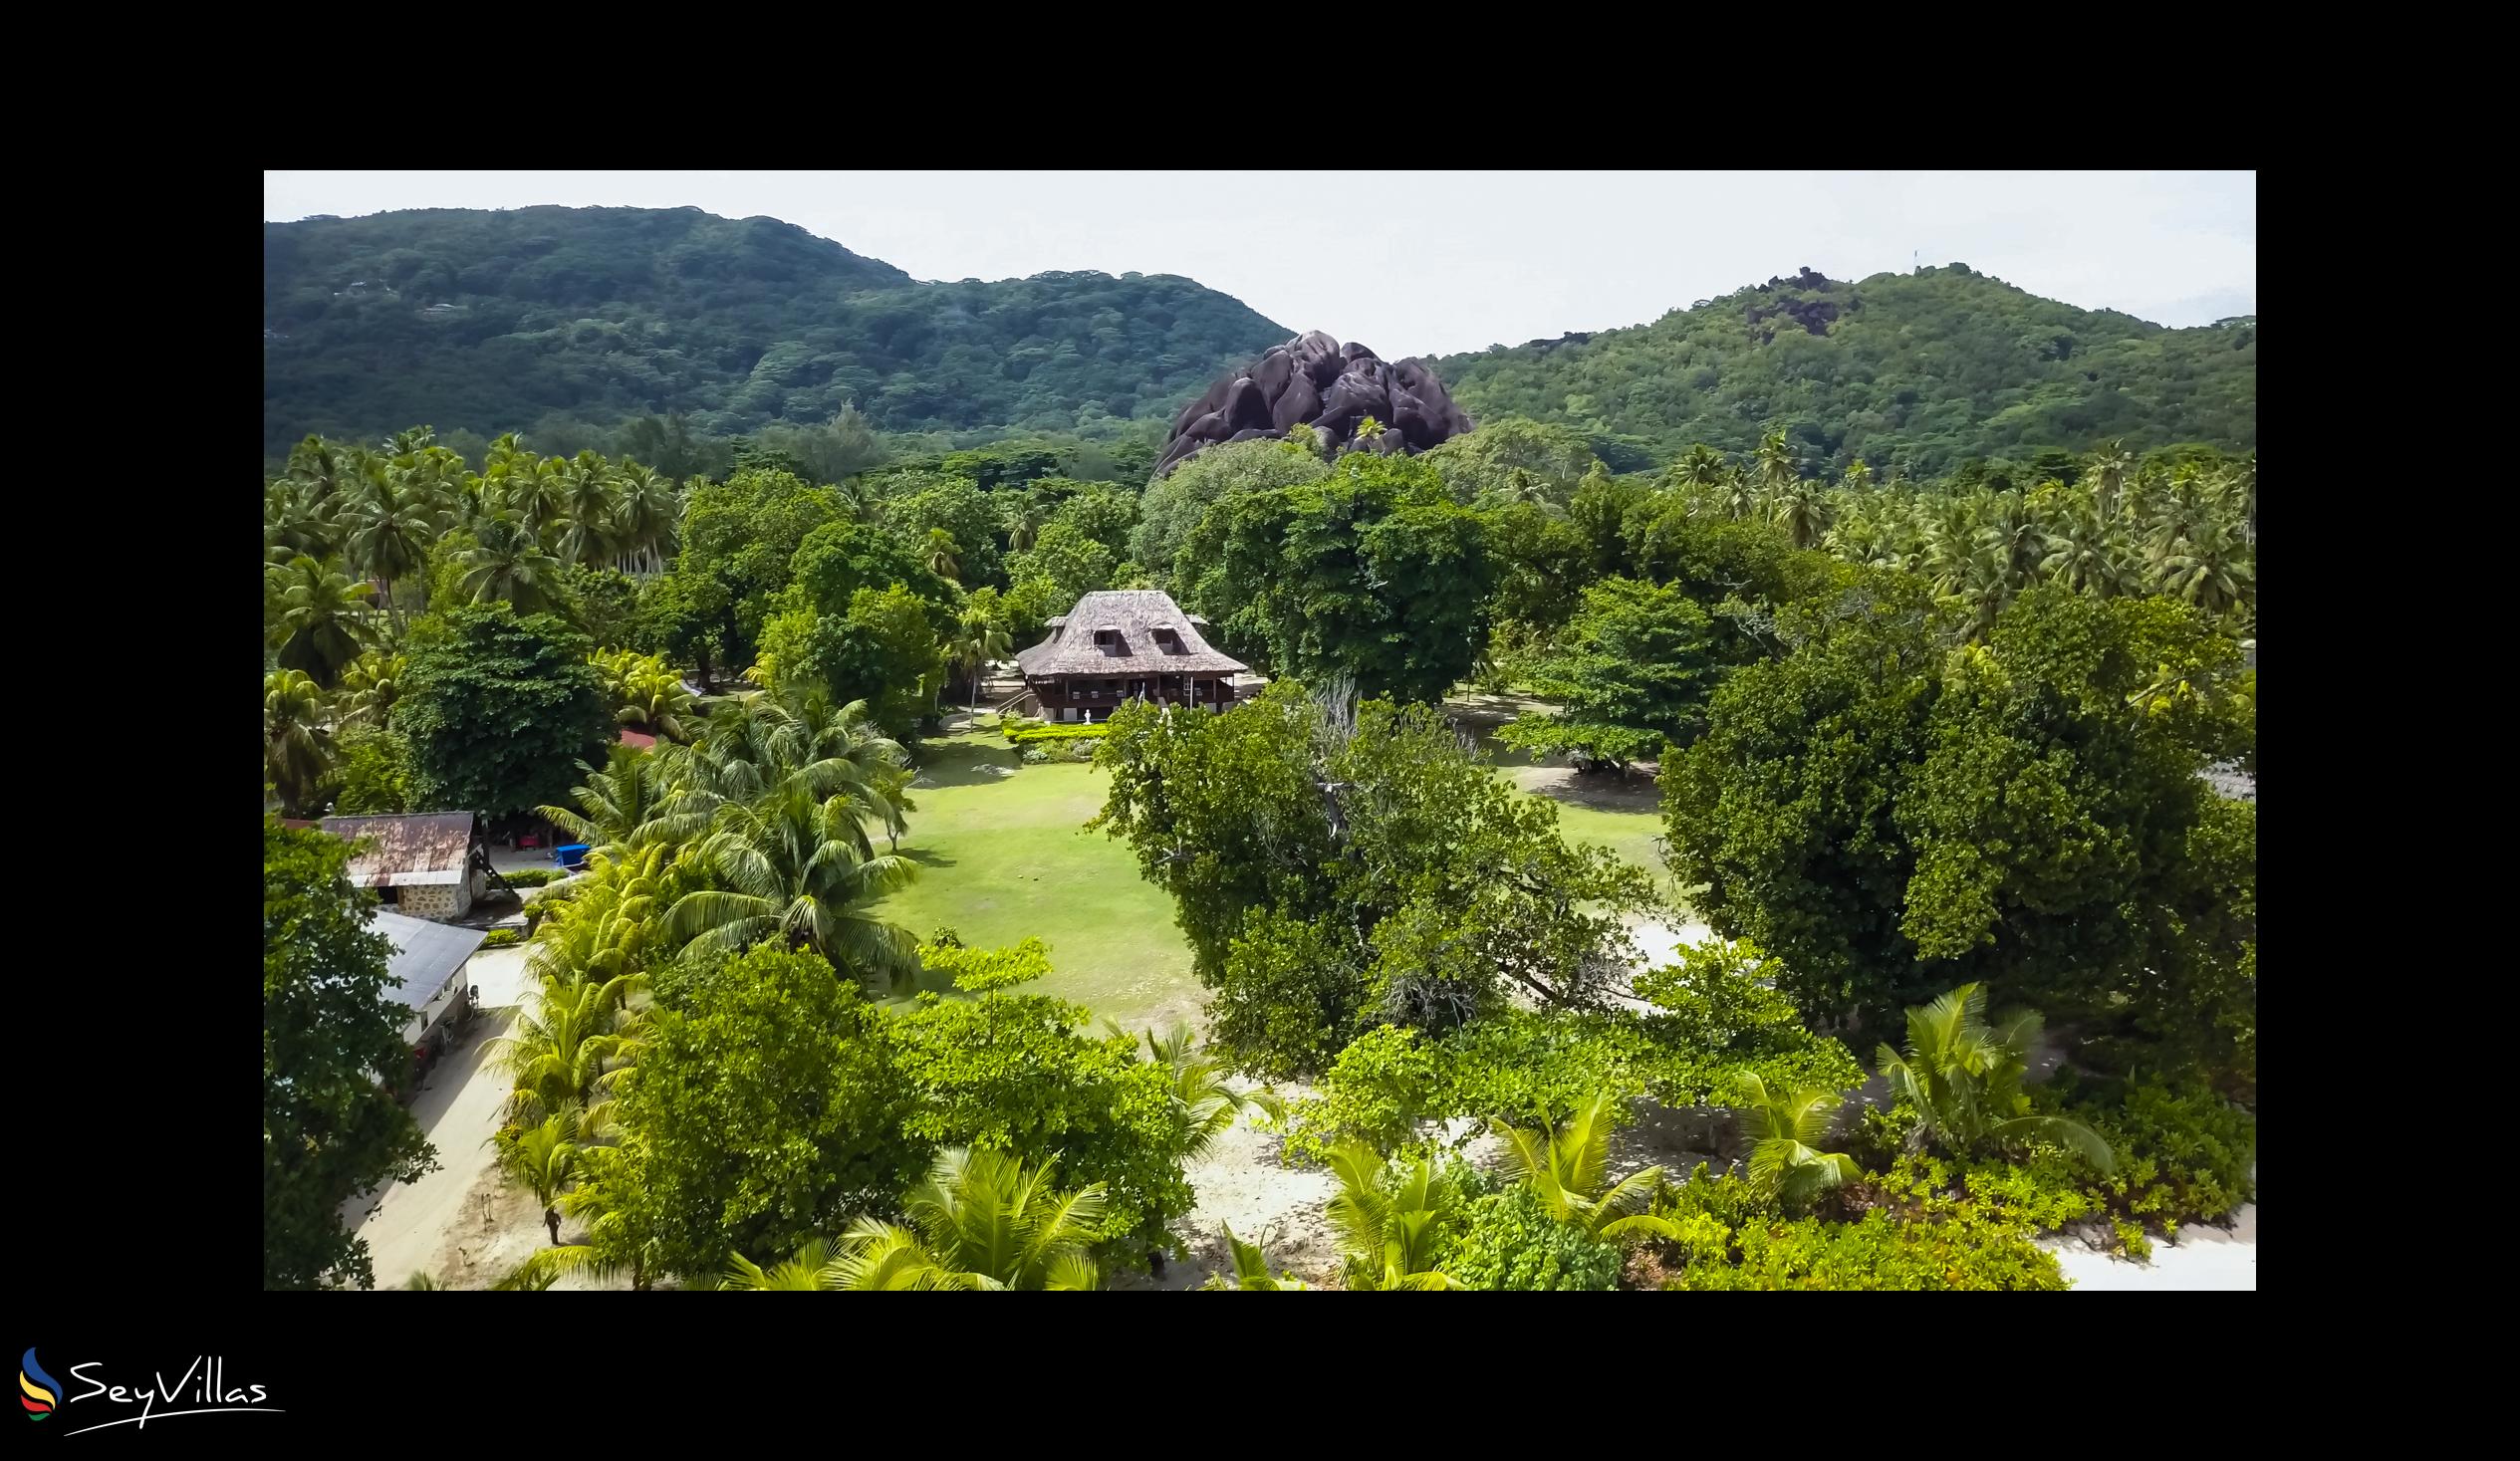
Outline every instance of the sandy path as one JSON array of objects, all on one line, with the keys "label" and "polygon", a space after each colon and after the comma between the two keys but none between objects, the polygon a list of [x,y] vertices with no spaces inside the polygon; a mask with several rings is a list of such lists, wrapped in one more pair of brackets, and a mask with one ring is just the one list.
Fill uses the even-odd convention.
[{"label": "sandy path", "polygon": [[[507,1010],[486,1010],[466,1043],[440,1062],[412,1103],[413,1116],[436,1149],[440,1166],[413,1183],[394,1183],[369,1201],[359,1231],[370,1243],[378,1288],[399,1288],[417,1271],[435,1272],[434,1263],[443,1235],[453,1226],[467,1196],[493,1166],[494,1155],[489,1143],[511,1086],[489,1067],[489,1041],[507,1028]],[[357,1204],[346,1216],[358,1221]]]},{"label": "sandy path", "polygon": [[2202,1225],[2184,1225],[2174,1246],[2156,1237],[2150,1262],[2142,1265],[2115,1259],[2070,1238],[2043,1240],[2043,1244],[2057,1254],[2062,1269],[2078,1290],[2113,1291],[2255,1291],[2255,1208],[2253,1202],[2238,1210],[2231,1230]]}]

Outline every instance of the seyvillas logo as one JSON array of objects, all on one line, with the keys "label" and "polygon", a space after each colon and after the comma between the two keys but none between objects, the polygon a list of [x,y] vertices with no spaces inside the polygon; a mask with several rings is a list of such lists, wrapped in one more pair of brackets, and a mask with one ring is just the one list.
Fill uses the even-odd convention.
[{"label": "seyvillas logo", "polygon": [[[229,1413],[286,1413],[282,1408],[267,1405],[268,1391],[259,1383],[238,1385],[230,1381],[223,1357],[198,1356],[170,1381],[162,1370],[151,1373],[149,1384],[117,1383],[101,1376],[102,1360],[69,1364],[68,1371],[77,1387],[65,1395],[62,1386],[38,1364],[34,1348],[29,1348],[21,1360],[21,1401],[31,1419],[42,1421],[69,1404],[83,1407],[68,1414],[68,1436],[127,1424],[144,1430],[147,1422],[180,1416]],[[137,1414],[120,1413],[116,1407],[135,1407]]]},{"label": "seyvillas logo", "polygon": [[34,1349],[30,1347],[21,1359],[21,1376],[22,1404],[32,1421],[42,1421],[52,1414],[58,1401],[60,1386],[38,1363]]}]

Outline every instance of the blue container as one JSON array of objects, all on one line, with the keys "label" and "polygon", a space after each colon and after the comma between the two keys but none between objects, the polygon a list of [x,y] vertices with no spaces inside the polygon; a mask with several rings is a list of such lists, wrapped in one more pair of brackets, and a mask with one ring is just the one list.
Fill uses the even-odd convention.
[{"label": "blue container", "polygon": [[566,868],[575,869],[583,867],[590,850],[589,845],[566,845],[555,848],[553,855],[555,862]]}]

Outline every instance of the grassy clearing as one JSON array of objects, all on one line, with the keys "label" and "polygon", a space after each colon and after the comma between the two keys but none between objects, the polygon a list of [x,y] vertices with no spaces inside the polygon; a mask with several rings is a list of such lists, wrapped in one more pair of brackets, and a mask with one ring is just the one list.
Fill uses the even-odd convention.
[{"label": "grassy clearing", "polygon": [[[974,946],[998,946],[1036,935],[1049,945],[1054,973],[1029,989],[1074,1001],[1134,1029],[1197,1017],[1204,993],[1191,975],[1189,950],[1173,919],[1170,898],[1142,879],[1126,846],[1081,828],[1104,804],[1108,778],[1092,766],[1063,762],[1021,767],[1002,736],[970,732],[928,742],[901,852],[922,864],[919,881],[878,903],[878,911],[923,938],[948,925]],[[1664,873],[1653,841],[1662,828],[1651,810],[1616,810],[1555,798],[1569,839],[1600,845],[1660,877]]]}]

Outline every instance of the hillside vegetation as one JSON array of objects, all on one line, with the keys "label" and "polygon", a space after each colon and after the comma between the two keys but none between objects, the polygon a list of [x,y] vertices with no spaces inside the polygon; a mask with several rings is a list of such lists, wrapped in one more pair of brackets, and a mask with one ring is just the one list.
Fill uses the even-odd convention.
[{"label": "hillside vegetation", "polygon": [[1069,431],[1145,417],[1158,423],[1221,370],[1293,335],[1230,298],[1180,277],[1072,272],[995,282],[918,283],[898,269],[772,218],[724,219],[696,210],[538,207],[511,211],[430,210],[265,224],[265,449],[279,453],[308,433],[373,440],[417,420],[488,436],[553,415],[610,425],[633,416],[685,414],[700,433],[739,434],[773,421],[822,422],[853,401],[876,427],[904,432],[995,427]]},{"label": "hillside vegetation", "polygon": [[1883,476],[1938,477],[1973,456],[2029,460],[2046,448],[2078,453],[2109,439],[2138,451],[2189,441],[2240,454],[2255,450],[2255,319],[2173,330],[2114,312],[2075,309],[1954,264],[1847,283],[1804,272],[1676,311],[1649,325],[1439,359],[1435,370],[1475,417],[1518,415],[1579,428],[1619,471],[1671,460],[1697,442],[1737,454],[1754,450],[1769,427],[1783,427],[1798,453],[1821,457],[1832,475],[1861,457]]}]

